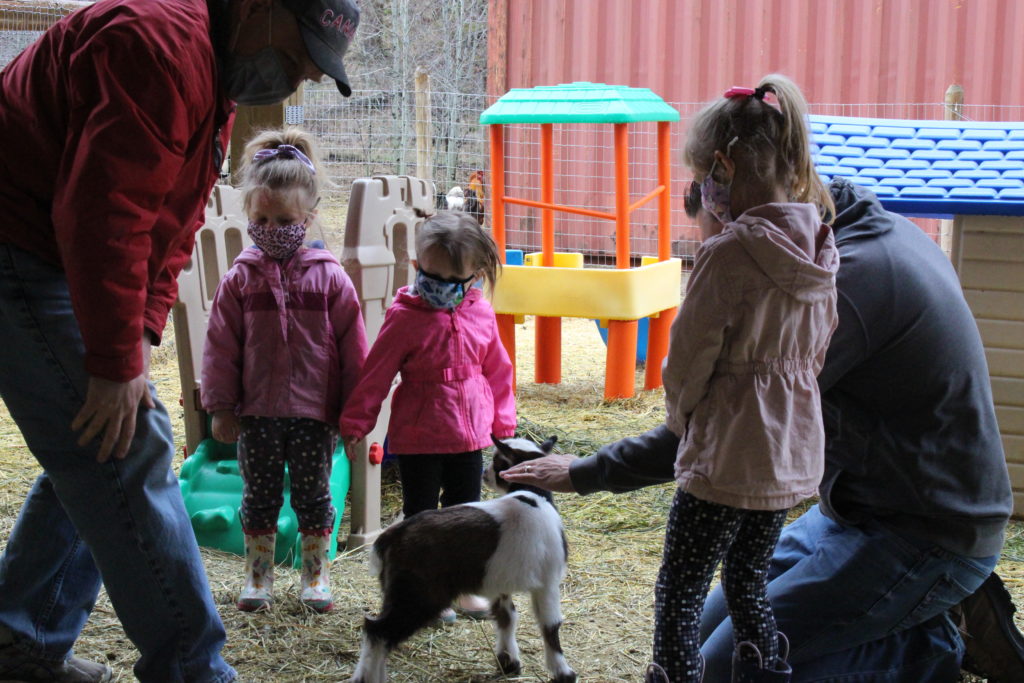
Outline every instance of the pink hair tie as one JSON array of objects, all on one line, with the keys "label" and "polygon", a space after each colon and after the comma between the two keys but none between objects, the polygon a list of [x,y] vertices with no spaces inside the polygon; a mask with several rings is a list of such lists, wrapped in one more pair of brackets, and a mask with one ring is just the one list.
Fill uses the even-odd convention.
[{"label": "pink hair tie", "polygon": [[724,98],[747,97],[753,96],[755,93],[755,89],[751,88],[737,86],[733,86],[724,93]]},{"label": "pink hair tie", "polygon": [[315,167],[311,160],[300,150],[295,146],[287,144],[283,144],[275,148],[262,149],[255,154],[253,158],[253,162],[262,162],[276,157],[287,158],[294,158],[300,161],[312,174],[316,174]]}]

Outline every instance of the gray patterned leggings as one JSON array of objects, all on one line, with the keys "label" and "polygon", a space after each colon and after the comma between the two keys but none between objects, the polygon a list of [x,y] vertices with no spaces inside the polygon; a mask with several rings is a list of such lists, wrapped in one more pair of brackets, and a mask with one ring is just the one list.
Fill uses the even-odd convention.
[{"label": "gray patterned leggings", "polygon": [[245,533],[269,533],[276,530],[278,515],[283,503],[283,491],[286,461],[290,483],[290,501],[302,532],[320,533],[333,527],[334,513],[329,486],[332,467],[332,458],[337,442],[337,432],[333,426],[321,421],[307,418],[242,417],[237,451],[240,473],[243,480],[243,496],[239,513]]},{"label": "gray patterned leggings", "polygon": [[766,663],[774,662],[778,649],[776,625],[767,596],[768,567],[788,510],[770,511],[743,510],[701,500],[679,489],[675,496],[667,524],[662,563],[656,585],[653,660],[665,669],[672,683],[700,681],[699,624],[703,607],[716,567],[722,562],[722,581],[736,642],[749,641],[757,646]]}]

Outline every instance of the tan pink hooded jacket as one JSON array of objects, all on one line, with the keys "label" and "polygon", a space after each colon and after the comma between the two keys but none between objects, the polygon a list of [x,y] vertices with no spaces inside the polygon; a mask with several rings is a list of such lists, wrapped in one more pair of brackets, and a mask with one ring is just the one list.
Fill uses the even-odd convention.
[{"label": "tan pink hooded jacket", "polygon": [[678,486],[699,499],[739,508],[759,510],[783,510],[816,493],[824,465],[824,435],[817,375],[823,365],[828,343],[837,323],[835,276],[840,262],[831,229],[820,222],[815,205],[782,203],[757,206],[725,226],[721,233],[705,241],[698,251],[683,304],[672,328],[670,346],[663,371],[668,427],[681,437],[675,469]]}]

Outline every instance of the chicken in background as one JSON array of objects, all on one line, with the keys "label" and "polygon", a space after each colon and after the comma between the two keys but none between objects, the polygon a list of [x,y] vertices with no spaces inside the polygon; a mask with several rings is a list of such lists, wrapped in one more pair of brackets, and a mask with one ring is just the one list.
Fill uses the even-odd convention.
[{"label": "chicken in background", "polygon": [[479,224],[483,225],[485,216],[484,197],[484,188],[483,183],[484,173],[481,169],[471,173],[467,186],[469,188],[464,190],[459,186],[452,187],[445,195],[439,192],[435,195],[435,204],[437,209],[444,209],[469,213],[477,220]]}]

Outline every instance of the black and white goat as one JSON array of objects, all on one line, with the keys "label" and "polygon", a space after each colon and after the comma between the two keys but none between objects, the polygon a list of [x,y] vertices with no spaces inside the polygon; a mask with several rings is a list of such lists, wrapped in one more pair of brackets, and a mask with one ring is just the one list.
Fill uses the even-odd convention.
[{"label": "black and white goat", "polygon": [[506,483],[498,474],[515,464],[549,454],[555,442],[554,436],[539,446],[526,439],[493,440],[497,448],[493,462],[483,478],[490,486],[509,493],[497,499],[422,512],[386,529],[374,544],[370,563],[383,588],[382,610],[376,618],[366,617],[360,658],[352,680],[356,683],[382,683],[387,680],[386,659],[390,651],[436,618],[460,594],[478,594],[490,599],[496,632],[495,656],[502,673],[518,673],[521,665],[515,631],[519,619],[510,595],[515,592],[530,592],[534,614],[542,630],[546,667],[555,683],[572,683],[577,678],[562,654],[559,638],[561,621],[560,584],[566,569],[567,545],[561,521],[548,491]]}]

